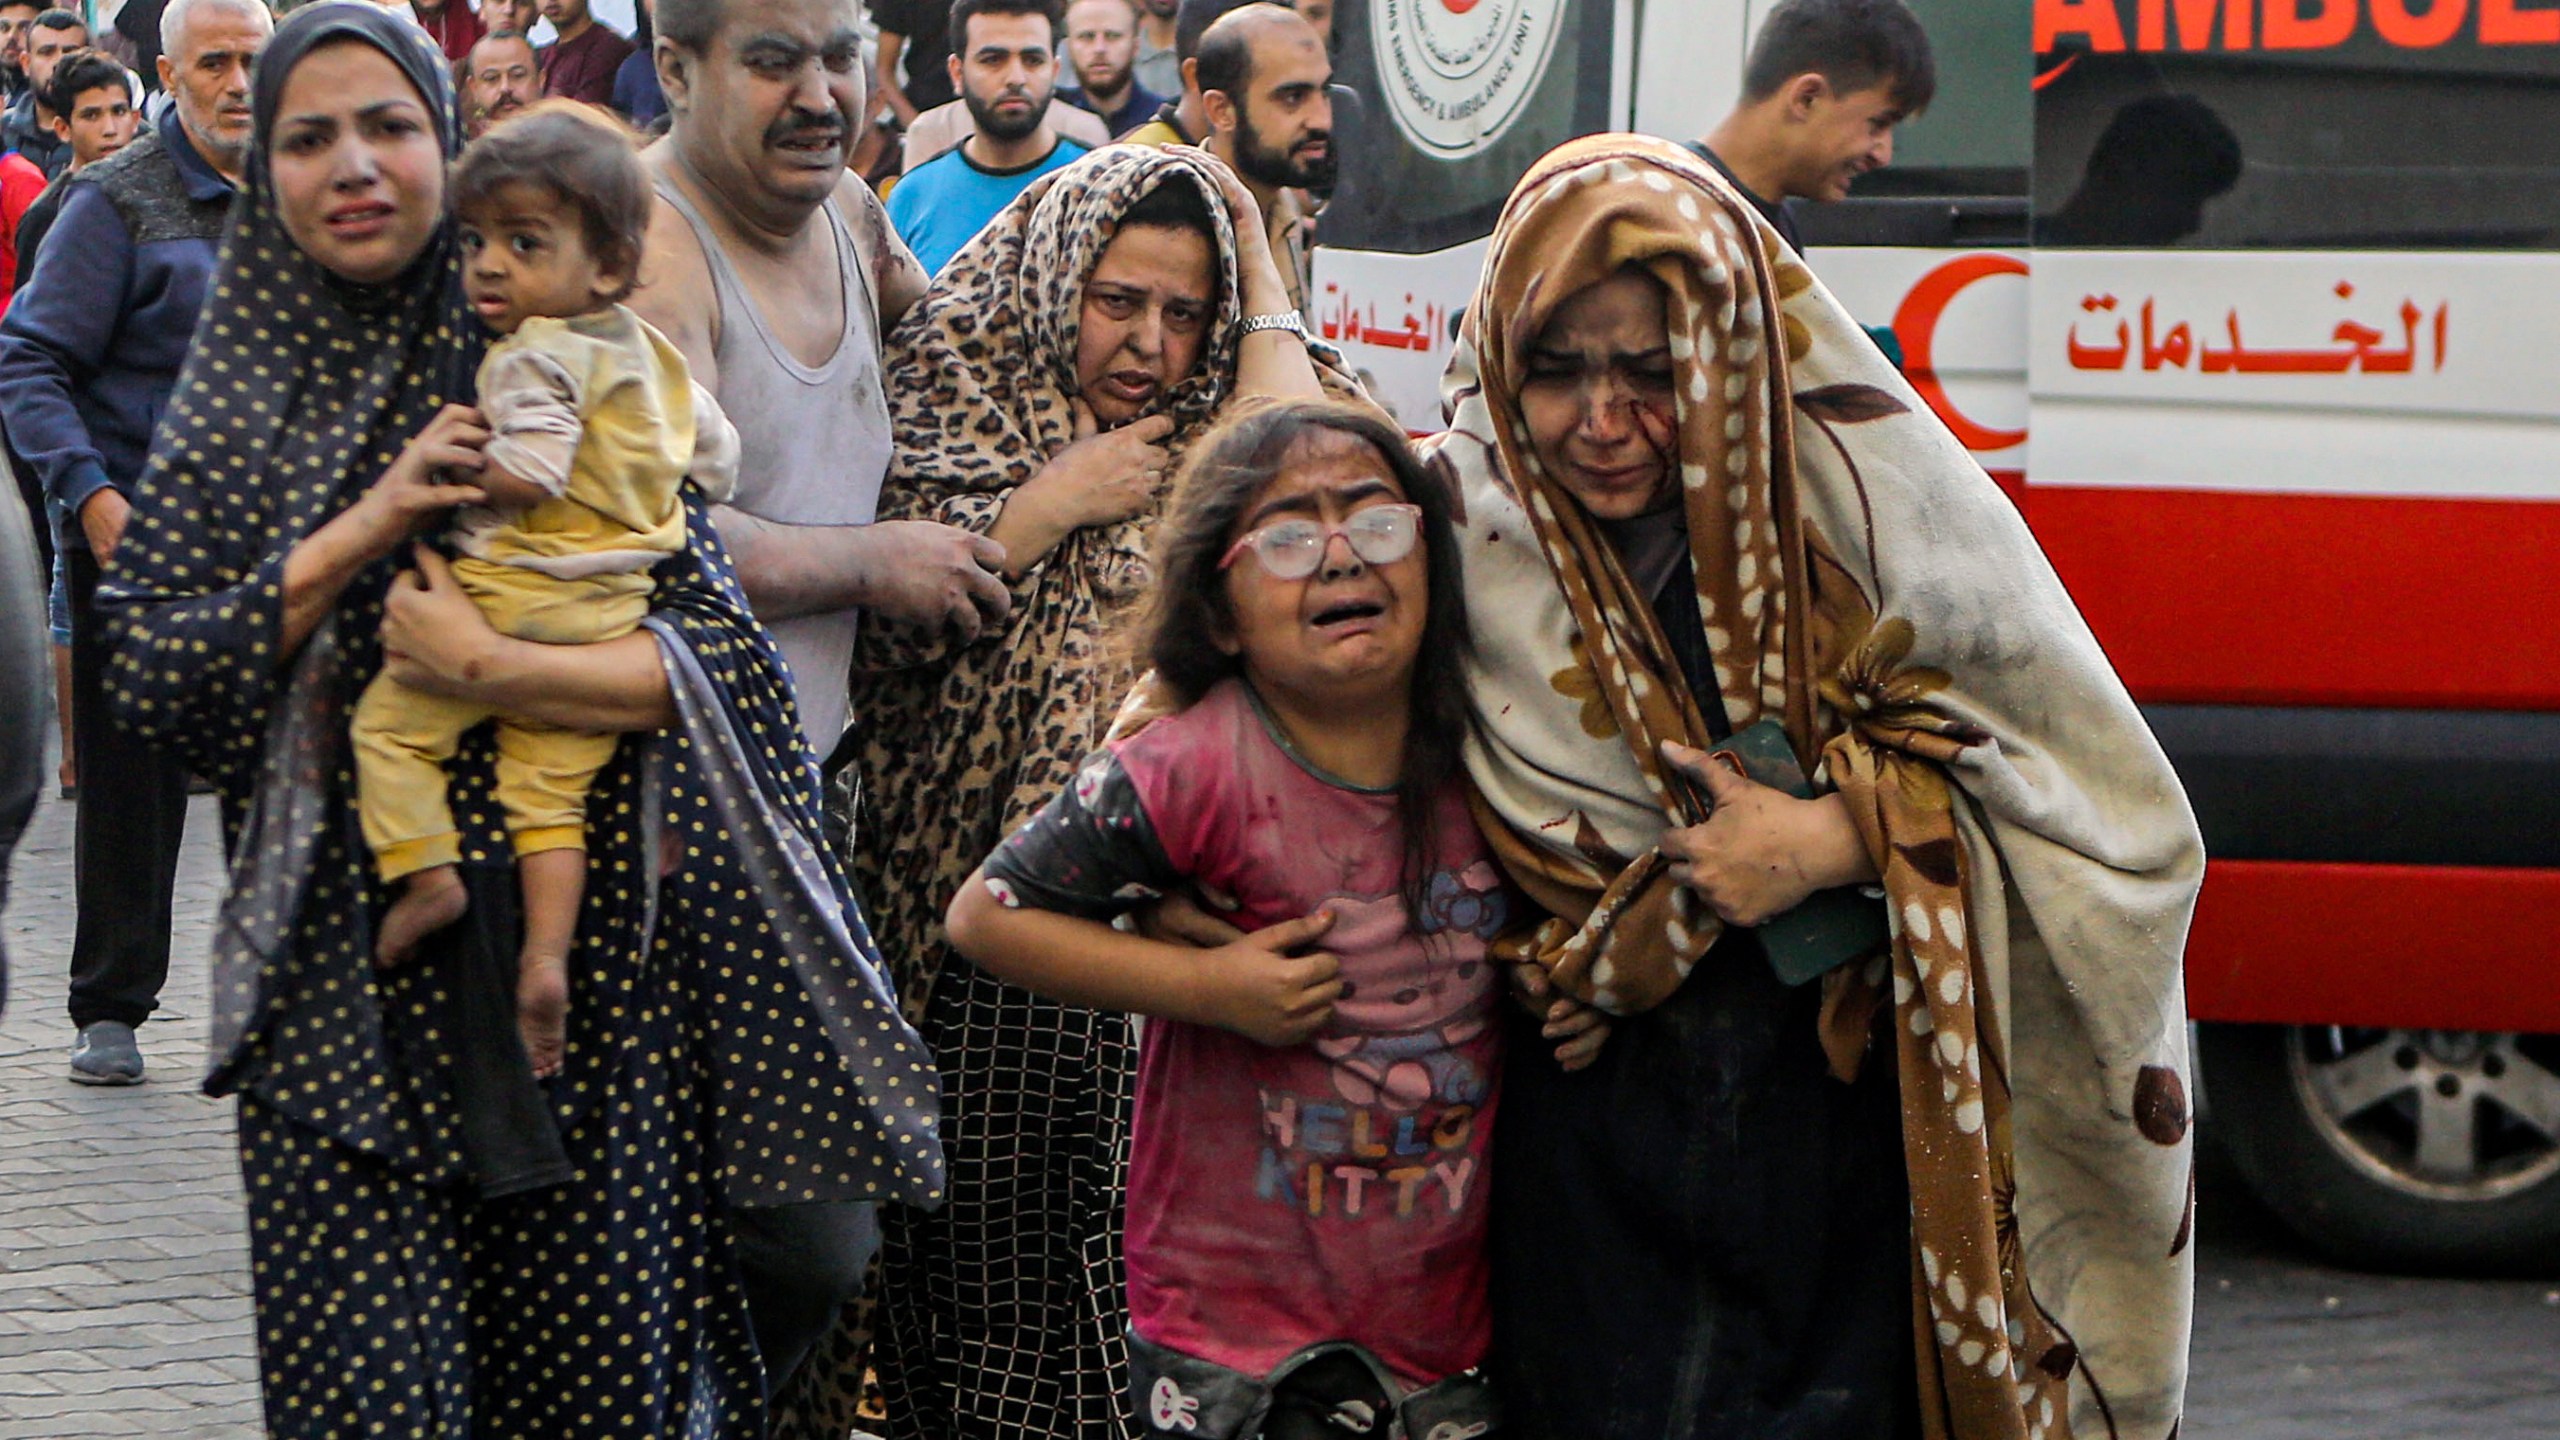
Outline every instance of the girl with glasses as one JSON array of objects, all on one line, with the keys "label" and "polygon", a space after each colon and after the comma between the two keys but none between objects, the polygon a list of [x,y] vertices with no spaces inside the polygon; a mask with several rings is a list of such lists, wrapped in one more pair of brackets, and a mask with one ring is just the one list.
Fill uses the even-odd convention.
[{"label": "girl with glasses", "polygon": [[[1162,525],[1158,587],[1137,642],[1173,710],[1089,759],[1068,787],[964,883],[946,918],[954,947],[995,975],[1071,1004],[1144,1014],[1125,1221],[1134,1400],[1145,1433],[1209,1437],[1383,1433],[1392,1410],[1416,1436],[1447,1420],[1490,1424],[1490,1395],[1475,1371],[1487,1347],[1485,1166],[1499,1070],[1496,975],[1486,949],[1508,912],[1503,883],[1469,815],[1460,777],[1467,644],[1447,488],[1424,476],[1398,432],[1365,410],[1311,400],[1255,410],[1207,437]],[[1166,943],[1112,927],[1121,913],[1184,887],[1224,899],[1242,936],[1218,949]]]}]

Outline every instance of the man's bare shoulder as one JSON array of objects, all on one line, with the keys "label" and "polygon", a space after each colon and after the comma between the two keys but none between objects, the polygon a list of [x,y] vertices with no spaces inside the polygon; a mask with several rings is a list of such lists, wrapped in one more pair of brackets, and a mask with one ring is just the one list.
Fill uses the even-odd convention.
[{"label": "man's bare shoulder", "polygon": [[876,276],[882,238],[894,234],[883,205],[876,194],[859,176],[848,170],[840,180],[833,200],[855,236],[864,248],[865,257],[874,264]]},{"label": "man's bare shoulder", "polygon": [[[718,331],[717,299],[702,241],[680,210],[662,193],[653,194],[639,286],[625,303],[673,342],[699,374],[710,369]],[[664,182],[667,151],[662,143],[642,157],[653,180]]]},{"label": "man's bare shoulder", "polygon": [[835,201],[858,245],[870,273],[885,327],[892,326],[926,289],[930,278],[897,234],[882,202],[868,184],[849,171],[837,187]]}]

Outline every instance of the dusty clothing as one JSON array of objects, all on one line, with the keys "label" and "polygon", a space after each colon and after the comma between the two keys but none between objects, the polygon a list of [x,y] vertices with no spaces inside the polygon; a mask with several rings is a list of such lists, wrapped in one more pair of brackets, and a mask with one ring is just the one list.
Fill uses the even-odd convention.
[{"label": "dusty clothing", "polygon": [[[1570,992],[1643,1026],[1676,1023],[1709,971],[1741,964],[1715,917],[1670,878],[1657,837],[1701,818],[1656,749],[1776,719],[1817,781],[1840,790],[1879,870],[1896,924],[1889,954],[1835,971],[1797,1015],[1799,1058],[1845,1077],[1890,1064],[1899,1084],[1919,1420],[1930,1437],[2167,1436],[2180,1416],[2191,1273],[2181,949],[2202,865],[2194,823],[2167,762],[2017,514],[1742,195],[1683,147],[1608,135],[1567,144],[1532,168],[1505,208],[1446,388],[1453,426],[1431,457],[1463,499],[1462,558],[1479,637],[1469,685],[1482,726],[1467,755],[1489,841],[1551,920],[1505,943]],[[1668,290],[1680,488],[1704,662],[1694,680],[1616,548],[1560,484],[1531,467],[1518,405],[1525,349],[1562,301],[1633,263]],[[1588,1415],[1538,1414],[1537,1395],[1571,1396],[1613,1331],[1594,1310],[1642,1290],[1654,1264],[1568,1228],[1546,1231],[1573,1280],[1497,1296],[1542,1306],[1555,1344],[1505,1356],[1525,1434],[1591,1434]],[[1762,1357],[1772,1376],[1813,1370],[1835,1337],[1815,1325],[1795,1352]],[[1554,1067],[1532,1051],[1513,1065],[1511,1108],[1523,1116]],[[1793,1435],[1811,1409],[1697,1433]],[[1696,1418],[1654,1414],[1608,1434],[1683,1435]],[[1734,1188],[1761,1184],[1790,1158],[1779,1145]],[[1654,1344],[1678,1347],[1687,1332],[1663,1319]]]},{"label": "dusty clothing", "polygon": [[[684,545],[684,525],[676,488],[689,477],[714,503],[728,499],[736,484],[741,439],[716,401],[694,381],[680,351],[624,306],[616,305],[595,314],[564,320],[539,316],[490,349],[478,372],[478,400],[492,432],[486,453],[510,473],[547,491],[553,498],[520,512],[476,506],[461,513],[452,529],[455,543],[470,563],[456,573],[477,574],[496,569],[528,571],[589,590],[598,601],[648,593],[647,569]],[[580,643],[627,631],[636,614],[618,629],[596,622],[579,623],[590,634],[553,643]]]},{"label": "dusty clothing", "polygon": [[1156,1346],[1257,1377],[1310,1346],[1348,1340],[1377,1356],[1405,1389],[1431,1385],[1482,1363],[1491,1336],[1487,1299],[1488,1144],[1498,1119],[1498,979],[1485,948],[1506,922],[1504,886],[1454,784],[1442,798],[1418,922],[1402,891],[1405,850],[1393,789],[1367,789],[1321,772],[1294,751],[1244,682],[1232,680],[1093,757],[1043,811],[986,860],[984,882],[1002,903],[1104,920],[1191,883],[1238,901],[1232,921],[1249,932],[1325,909],[1337,918],[1323,948],[1340,959],[1346,991],[1324,1031],[1306,1044],[1272,1048],[1220,1029],[1158,1019],[1145,1025],[1139,1061],[1125,1227],[1131,1333]]},{"label": "dusty clothing", "polygon": [[[494,717],[493,791],[503,813],[510,850],[518,857],[554,850],[585,848],[586,803],[594,779],[618,750],[619,737],[506,716],[495,708],[410,689],[379,675],[359,699],[354,718],[363,830],[382,879],[389,882],[432,867],[459,863],[461,841],[447,797],[445,766],[457,752],[463,735]],[[501,614],[485,596],[475,596],[494,620]]]},{"label": "dusty clothing", "polygon": [[[882,377],[878,302],[860,247],[836,204],[820,206],[837,254],[843,325],[836,349],[818,366],[803,365],[771,330],[704,218],[680,190],[662,181],[657,190],[689,224],[706,258],[716,300],[719,401],[740,435],[739,480],[731,504],[748,515],[786,525],[866,525],[875,515],[890,456],[890,424]],[[862,614],[848,610],[779,620],[768,625],[790,666],[807,744],[822,760],[834,750],[848,716],[848,673]]]},{"label": "dusty clothing", "polygon": [[[709,395],[694,384],[679,351],[623,306],[567,320],[538,316],[491,350],[479,369],[478,399],[491,430],[489,458],[552,497],[519,512],[476,506],[456,519],[454,576],[499,633],[549,644],[592,643],[628,634],[648,611],[652,567],[683,547],[685,519],[677,491],[690,472],[710,499],[724,499],[734,483],[737,437]],[[360,819],[385,881],[460,860],[460,841],[445,794],[445,767],[468,729],[495,716],[496,793],[516,855],[583,847],[586,790],[618,746],[617,737],[508,717],[484,706],[412,690],[386,672],[375,677],[358,703],[354,724]]]}]

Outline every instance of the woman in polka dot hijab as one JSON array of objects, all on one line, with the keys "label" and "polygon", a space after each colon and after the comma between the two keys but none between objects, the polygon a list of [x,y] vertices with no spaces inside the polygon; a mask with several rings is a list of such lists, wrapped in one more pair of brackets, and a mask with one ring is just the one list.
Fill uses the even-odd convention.
[{"label": "woman in polka dot hijab", "polygon": [[[761,1437],[765,1386],[731,1237],[742,1211],[819,1201],[940,1202],[936,1073],[881,982],[868,936],[817,836],[816,783],[775,644],[750,616],[699,496],[688,497],[688,549],[661,565],[645,631],[600,645],[508,653],[409,534],[451,507],[419,460],[469,471],[468,384],[484,341],[462,306],[441,183],[455,132],[446,67],[412,24],[370,4],[320,3],[282,22],[255,72],[253,158],[199,327],[102,595],[114,614],[119,715],[221,789],[233,872],[216,933],[210,1093],[237,1096],[269,1434]],[[587,882],[564,1072],[538,1090],[505,1025],[507,849],[490,793],[492,753],[484,728],[450,767],[466,865],[495,871],[467,917],[404,969],[375,971],[371,927],[386,901],[355,828],[347,714],[365,683],[388,662],[442,686],[513,685],[508,705],[567,707],[628,736],[590,794]]]},{"label": "woman in polka dot hijab", "polygon": [[[1512,1050],[1496,1207],[1498,1378],[1524,1435],[2144,1437],[2173,1435],[2182,1401],[2191,1271],[2181,952],[2203,856],[2183,794],[2143,721],[2012,506],[1752,207],[1690,151],[1630,135],[1568,143],[1521,180],[1495,232],[1446,389],[1453,424],[1431,455],[1460,494],[1468,603],[1480,626],[1469,691],[1481,726],[1468,758],[1489,839],[1547,919],[1509,946],[1540,1021]],[[1823,889],[1865,885],[1891,912],[1890,942],[1800,987],[1781,980],[1751,929]],[[1734,778],[1696,753],[1763,723],[1816,792],[1804,800]]]}]

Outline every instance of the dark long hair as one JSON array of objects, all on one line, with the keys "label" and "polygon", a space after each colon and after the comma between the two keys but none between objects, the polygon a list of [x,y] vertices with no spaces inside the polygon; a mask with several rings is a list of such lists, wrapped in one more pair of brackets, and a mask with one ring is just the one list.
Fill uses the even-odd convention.
[{"label": "dark long hair", "polygon": [[1304,441],[1331,433],[1365,444],[1380,456],[1406,497],[1422,511],[1420,536],[1427,567],[1427,613],[1410,685],[1408,727],[1396,790],[1396,809],[1404,851],[1400,887],[1408,910],[1419,923],[1428,880],[1437,863],[1435,836],[1438,805],[1460,773],[1469,717],[1464,669],[1471,650],[1451,495],[1446,485],[1421,466],[1403,433],[1369,410],[1332,400],[1305,400],[1255,407],[1215,427],[1195,446],[1157,533],[1157,584],[1133,631],[1137,654],[1186,709],[1222,681],[1243,676],[1242,660],[1219,649],[1218,638],[1235,630],[1221,564],[1244,514]]}]

